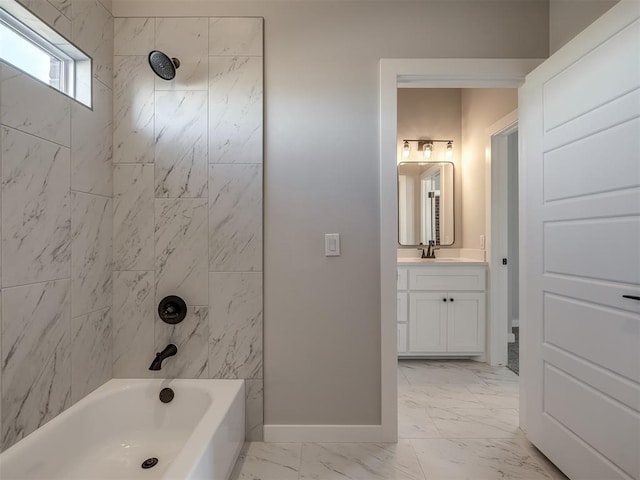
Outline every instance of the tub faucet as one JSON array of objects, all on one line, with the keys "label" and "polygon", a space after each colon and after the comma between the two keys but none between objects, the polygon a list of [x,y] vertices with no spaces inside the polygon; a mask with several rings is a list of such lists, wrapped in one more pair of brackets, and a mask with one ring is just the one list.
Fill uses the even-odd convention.
[{"label": "tub faucet", "polygon": [[168,344],[162,351],[157,353],[154,360],[148,370],[156,371],[161,369],[162,363],[166,358],[176,355],[177,351],[177,347],[173,344]]}]

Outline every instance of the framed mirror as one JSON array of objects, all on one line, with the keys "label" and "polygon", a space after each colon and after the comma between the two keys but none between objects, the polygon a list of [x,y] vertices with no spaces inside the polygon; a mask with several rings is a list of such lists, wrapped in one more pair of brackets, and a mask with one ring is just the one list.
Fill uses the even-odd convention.
[{"label": "framed mirror", "polygon": [[454,244],[454,164],[450,162],[400,162],[398,166],[398,243],[402,246],[413,246],[428,245],[430,240],[437,246],[446,246]]}]

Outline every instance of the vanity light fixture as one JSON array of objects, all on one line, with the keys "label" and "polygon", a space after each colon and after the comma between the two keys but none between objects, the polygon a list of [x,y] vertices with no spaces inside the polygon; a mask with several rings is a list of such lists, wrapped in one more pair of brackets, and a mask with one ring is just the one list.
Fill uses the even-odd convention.
[{"label": "vanity light fixture", "polygon": [[405,140],[404,139],[403,150],[402,154],[404,158],[408,158],[410,154],[411,147],[410,146],[409,141]]},{"label": "vanity light fixture", "polygon": [[433,143],[431,142],[425,142],[423,146],[423,154],[425,158],[426,159],[430,159],[432,154],[433,148]]},{"label": "vanity light fixture", "polygon": [[452,158],[453,154],[453,143],[454,142],[450,141],[447,143],[446,150],[446,158]]},{"label": "vanity light fixture", "polygon": [[403,142],[403,150],[402,154],[404,158],[408,158],[410,154],[411,149],[410,142],[417,142],[418,146],[418,151],[422,151],[425,160],[431,160],[434,148],[434,143],[446,143],[445,157],[448,159],[452,158],[453,154],[453,140],[419,140],[405,139]]}]

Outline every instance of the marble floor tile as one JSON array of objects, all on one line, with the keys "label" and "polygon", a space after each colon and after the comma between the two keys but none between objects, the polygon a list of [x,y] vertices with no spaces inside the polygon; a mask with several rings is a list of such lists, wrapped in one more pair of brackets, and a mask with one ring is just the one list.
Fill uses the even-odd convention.
[{"label": "marble floor tile", "polygon": [[400,439],[417,438],[442,438],[433,421],[428,414],[427,409],[423,408],[409,408],[403,405],[401,400],[398,405],[399,409],[398,414],[398,435]]},{"label": "marble floor tile", "polygon": [[448,365],[444,362],[416,361],[402,362],[400,369],[412,386],[417,386],[433,384],[460,384],[483,383],[482,379],[472,371],[459,367]]},{"label": "marble floor tile", "polygon": [[519,418],[518,411],[514,409],[465,408],[453,408],[449,409],[431,408],[427,410],[443,438],[511,438],[518,432]]},{"label": "marble floor tile", "polygon": [[505,367],[497,367],[490,371],[480,371],[474,372],[483,383],[490,385],[500,385],[519,384],[519,376]]},{"label": "marble floor tile", "polygon": [[568,477],[562,472],[539,450],[526,438],[524,432],[520,431],[519,435],[515,437],[515,440],[524,451],[528,454],[544,469],[548,476],[554,480],[568,480]]},{"label": "marble floor tile", "polygon": [[473,395],[465,385],[451,384],[446,384],[440,385],[435,384],[425,386],[404,388],[399,393],[399,398],[405,402],[407,406],[415,408],[425,407],[444,408],[481,408],[485,406]]},{"label": "marble floor tile", "polygon": [[302,445],[298,443],[274,443],[252,442],[245,444],[240,454],[230,478],[234,480],[298,480]]},{"label": "marble floor tile", "polygon": [[359,480],[424,480],[423,474],[411,444],[402,440],[395,444],[327,443],[309,443],[303,444],[300,471],[300,479],[327,480],[344,480],[348,479]]},{"label": "marble floor tile", "polygon": [[425,475],[426,479],[448,480],[472,479],[477,480],[516,479],[537,480],[550,478],[538,463],[521,448],[515,440],[498,440],[476,439],[459,440],[445,439],[421,439],[411,441],[414,447]]},{"label": "marble floor tile", "polygon": [[466,387],[471,393],[483,406],[493,408],[500,408],[519,409],[519,384],[491,385],[471,384]]},{"label": "marble floor tile", "polygon": [[398,370],[397,379],[397,384],[399,389],[405,387],[409,387],[410,385],[406,377],[399,368]]}]

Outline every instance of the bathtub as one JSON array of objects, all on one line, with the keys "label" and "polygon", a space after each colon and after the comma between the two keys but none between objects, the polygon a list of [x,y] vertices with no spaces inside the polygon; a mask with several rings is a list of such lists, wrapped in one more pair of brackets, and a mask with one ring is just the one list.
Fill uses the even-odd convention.
[{"label": "bathtub", "polygon": [[[112,379],[68,409],[0,455],[0,476],[1,480],[34,479],[58,480],[119,479],[224,480],[228,478],[244,441],[244,380],[212,380]],[[170,403],[160,402],[159,393],[166,386],[176,393]],[[142,463],[149,458],[158,458],[157,465],[143,470]]]}]

